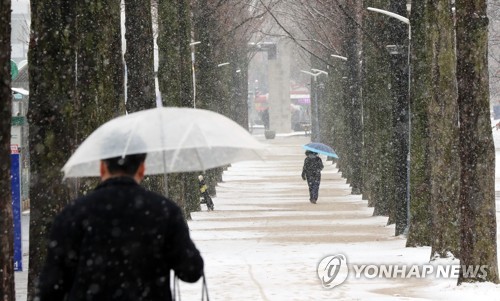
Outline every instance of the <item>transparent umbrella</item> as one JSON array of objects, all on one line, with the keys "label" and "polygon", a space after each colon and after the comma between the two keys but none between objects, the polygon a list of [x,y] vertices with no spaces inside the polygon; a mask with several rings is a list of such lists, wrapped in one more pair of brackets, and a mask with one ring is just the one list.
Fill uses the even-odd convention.
[{"label": "transparent umbrella", "polygon": [[65,177],[84,177],[99,176],[99,162],[103,159],[141,153],[147,153],[146,166],[146,174],[157,174],[179,172],[201,171],[239,161],[260,160],[265,147],[237,123],[224,116],[212,111],[188,108],[162,107],[137,112],[116,118],[104,124],[94,131],[78,148],[62,168]]}]

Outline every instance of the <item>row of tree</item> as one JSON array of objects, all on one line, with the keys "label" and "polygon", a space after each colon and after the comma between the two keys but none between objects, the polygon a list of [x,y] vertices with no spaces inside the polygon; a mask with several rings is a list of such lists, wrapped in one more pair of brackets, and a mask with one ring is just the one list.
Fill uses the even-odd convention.
[{"label": "row of tree", "polygon": [[[486,0],[440,0],[436,1],[366,0],[326,0],[309,2],[296,0],[288,13],[300,24],[293,30],[288,28],[289,37],[312,53],[311,67],[328,71],[328,76],[322,76],[311,82],[314,100],[316,92],[321,95],[319,103],[313,105],[320,106],[319,122],[322,128],[313,138],[335,146],[340,158],[338,165],[343,175],[351,185],[353,194],[361,194],[374,209],[374,215],[387,215],[389,224],[395,223],[396,236],[407,232],[407,246],[432,246],[431,258],[455,256],[464,265],[488,265],[488,276],[481,278],[467,278],[461,273],[458,282],[471,281],[490,281],[498,284],[497,244],[494,177],[495,157],[490,118],[488,59],[488,21]],[[370,11],[369,6],[408,17],[408,23],[383,14]],[[276,17],[287,18],[287,15],[274,12]]]},{"label": "row of tree", "polygon": [[[242,126],[247,127],[247,67],[252,54],[247,52],[247,45],[262,19],[257,10],[249,8],[247,1],[212,0],[142,1],[123,1],[123,7],[116,1],[98,0],[79,2],[64,0],[31,1],[31,29],[29,48],[30,105],[28,114],[30,155],[30,232],[28,299],[32,299],[34,286],[46,254],[46,236],[54,216],[73,198],[85,193],[95,185],[95,179],[80,179],[62,183],[61,167],[80,143],[101,124],[116,116],[155,107],[157,96],[161,97],[163,105],[211,109],[237,120]],[[3,300],[15,300],[13,271],[12,214],[9,169],[11,108],[10,71],[10,0],[0,3],[0,62],[1,140],[2,176],[0,180],[1,220],[0,295]],[[168,194],[183,208],[187,218],[200,207],[197,178],[193,173],[168,175]],[[160,192],[167,189],[159,176],[146,179],[145,183],[151,188]],[[221,178],[222,168],[206,172],[214,194],[215,183]],[[192,74],[196,71],[197,98],[194,102]],[[122,46],[121,15],[125,16],[125,42]],[[230,68],[217,68],[218,63],[230,61]],[[157,45],[158,69],[155,73],[155,41]],[[192,67],[191,52],[195,50],[197,60]],[[193,40],[202,42],[194,49],[190,44]]]},{"label": "row of tree", "polygon": [[[98,126],[114,116],[156,106],[155,76],[164,105],[205,108],[227,115],[247,127],[247,70],[250,57],[246,47],[269,13],[279,26],[296,22],[299,26],[285,31],[286,35],[312,56],[311,67],[329,71],[329,77],[320,77],[312,84],[321,101],[319,121],[321,129],[316,138],[335,146],[340,156],[339,167],[356,194],[361,193],[375,209],[373,214],[389,216],[389,223],[396,223],[396,236],[408,229],[408,246],[431,245],[433,257],[454,254],[465,265],[489,265],[488,278],[475,279],[460,277],[459,281],[498,281],[494,192],[494,152],[489,115],[487,45],[487,21],[485,0],[455,0],[455,11],[450,0],[412,1],[410,19],[412,39],[410,43],[407,25],[386,16],[369,12],[366,7],[375,7],[406,15],[406,2],[393,0],[243,1],[230,0],[124,1],[124,9],[116,2],[97,0],[82,3],[66,0],[44,0],[31,2],[32,19],[29,56],[30,92],[29,124],[30,128],[31,188],[29,299],[45,255],[45,237],[53,217],[71,198],[83,193],[95,184],[90,180],[73,181],[71,186],[61,182],[60,168],[80,142]],[[10,129],[10,2],[3,0],[0,10],[0,48],[2,121],[0,134],[2,162],[8,162]],[[11,204],[8,173],[4,172],[0,180],[1,216],[1,270],[0,294],[7,300],[13,300]],[[200,207],[195,174],[175,174],[168,177],[169,194],[184,208],[186,215]],[[125,9],[126,51],[123,57],[120,29],[120,13]],[[196,52],[196,104],[193,93],[191,50]],[[160,179],[150,178],[147,184],[159,191],[165,190]],[[212,185],[221,177],[221,169],[207,173]],[[385,45],[411,45],[410,49],[399,46],[391,57]],[[154,67],[155,39],[158,46],[158,72]],[[217,64],[230,61],[229,68],[217,68]],[[294,22],[278,22],[291,16]],[[409,50],[411,73],[406,59]],[[193,41],[201,41],[197,46],[189,46]],[[407,194],[411,201],[407,212]],[[331,56],[344,56],[346,61]]]}]

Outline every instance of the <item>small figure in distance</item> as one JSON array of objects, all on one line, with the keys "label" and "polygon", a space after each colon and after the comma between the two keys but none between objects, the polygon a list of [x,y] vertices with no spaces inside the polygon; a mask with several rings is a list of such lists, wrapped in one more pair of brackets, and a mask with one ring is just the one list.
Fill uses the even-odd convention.
[{"label": "small figure in distance", "polygon": [[318,198],[318,194],[321,178],[321,172],[324,166],[321,159],[317,153],[307,150],[305,153],[306,157],[304,161],[303,170],[301,175],[303,180],[307,180],[308,188],[309,186],[310,202],[316,204]]},{"label": "small figure in distance", "polygon": [[261,118],[265,128],[265,130],[269,130],[270,128],[270,123],[269,110],[267,107],[261,114]]},{"label": "small figure in distance", "polygon": [[208,191],[208,187],[205,182],[204,179],[203,175],[199,175],[198,178],[199,182],[199,186],[200,192],[203,198],[203,202],[201,203],[205,203],[207,206],[207,210],[209,211],[213,211],[214,209],[214,204],[210,196]]},{"label": "small figure in distance", "polygon": [[204,263],[200,254],[190,237],[188,228],[181,210],[173,201],[139,186],[145,174],[145,153],[102,160],[100,164],[101,183],[90,193],[71,202],[55,217],[48,240],[47,257],[37,284],[34,300],[43,301],[84,300],[120,300],[124,301],[141,300],[172,300],[170,275],[172,270],[179,279],[188,282],[195,282],[203,275]]}]

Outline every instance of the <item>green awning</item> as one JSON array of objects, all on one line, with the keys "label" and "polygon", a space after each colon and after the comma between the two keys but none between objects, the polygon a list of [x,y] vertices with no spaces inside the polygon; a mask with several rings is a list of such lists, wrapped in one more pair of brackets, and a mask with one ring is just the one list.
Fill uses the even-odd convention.
[{"label": "green awning", "polygon": [[11,74],[12,80],[15,80],[17,77],[19,73],[19,71],[17,65],[14,61],[11,60]]}]

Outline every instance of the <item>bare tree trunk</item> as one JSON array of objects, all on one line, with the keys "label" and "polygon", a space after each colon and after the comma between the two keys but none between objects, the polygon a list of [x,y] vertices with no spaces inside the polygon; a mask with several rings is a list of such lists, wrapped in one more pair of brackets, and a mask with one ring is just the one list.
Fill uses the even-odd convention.
[{"label": "bare tree trunk", "polygon": [[412,75],[410,95],[411,112],[410,145],[410,224],[406,247],[430,246],[432,234],[431,197],[431,188],[429,154],[429,140],[427,107],[429,100],[429,91],[433,84],[431,80],[432,52],[432,46],[429,40],[429,33],[427,29],[431,21],[425,12],[428,4],[422,1],[412,1],[412,7],[410,23],[412,24],[411,34],[412,38],[412,45],[419,45],[419,47],[411,47],[411,71]]},{"label": "bare tree trunk", "polygon": [[332,114],[333,124],[332,141],[332,145],[335,149],[337,154],[339,155],[339,159],[337,159],[337,166],[340,172],[342,168],[344,143],[343,142],[345,139],[344,135],[345,127],[344,120],[342,116],[345,114],[343,105],[345,96],[343,88],[345,84],[345,80],[343,79],[345,72],[345,64],[343,61],[342,64],[334,66],[333,70],[330,70],[331,76],[331,89],[332,105],[335,109],[333,116]]},{"label": "bare tree trunk", "polygon": [[[363,152],[368,155],[362,157],[365,165],[363,185],[369,190],[369,205],[374,207],[373,215],[391,215],[394,199],[393,152],[391,148],[392,136],[392,99],[391,90],[387,88],[391,82],[389,71],[389,56],[384,45],[388,44],[389,26],[388,17],[370,12],[364,19],[363,54],[364,54],[363,65]],[[369,1],[364,5],[384,8],[388,5],[388,1]]]},{"label": "bare tree trunk", "polygon": [[[125,3],[125,25],[126,51],[125,55],[127,78],[127,99],[126,104],[127,112],[131,113],[156,107],[156,98],[154,68],[154,50],[153,27],[151,1],[143,1],[127,0]],[[158,193],[165,193],[165,175],[153,175],[144,177],[143,186]]]},{"label": "bare tree trunk", "polygon": [[152,108],[156,107],[155,94],[154,67],[153,48],[153,33],[151,7],[151,1],[147,1],[125,0],[125,24],[126,30],[125,37],[127,42],[125,58],[127,69],[127,111],[130,113],[146,109]]},{"label": "bare tree trunk", "polygon": [[347,0],[345,8],[348,12],[347,28],[345,46],[346,44],[346,54],[348,58],[347,75],[349,83],[348,94],[348,98],[350,103],[349,120],[352,134],[350,138],[349,137],[351,146],[350,151],[353,151],[350,155],[351,158],[349,163],[352,170],[352,179],[351,183],[352,189],[352,194],[362,194],[362,174],[361,170],[362,160],[362,118],[361,114],[362,109],[361,100],[360,57],[359,52],[361,48],[360,44],[361,40],[358,26],[360,18],[361,1],[357,0]]},{"label": "bare tree trunk", "polygon": [[106,0],[94,0],[78,6],[79,13],[77,18],[78,46],[77,75],[79,114],[85,122],[79,121],[78,135],[80,140],[85,138],[99,126],[113,117],[120,114],[120,107],[123,108],[123,64],[121,59],[120,19],[119,4]]},{"label": "bare tree trunk", "polygon": [[432,224],[432,248],[431,257],[448,257],[451,252],[455,257],[459,255],[458,238],[458,230],[457,226],[459,213],[458,202],[460,183],[460,167],[458,147],[459,134],[458,129],[458,114],[454,28],[451,4],[448,0],[428,1],[428,30],[430,40],[432,61],[430,86],[428,87],[429,95],[428,109],[429,143],[429,163],[431,178],[431,206],[433,215]]},{"label": "bare tree trunk", "polygon": [[[396,49],[390,49],[391,63],[391,68],[393,77],[391,87],[393,99],[392,110],[392,142],[389,147],[391,153],[394,183],[393,190],[393,206],[391,206],[391,215],[395,224],[395,236],[400,235],[404,233],[407,228],[408,218],[408,203],[407,190],[409,178],[408,177],[408,163],[407,159],[408,151],[408,134],[409,128],[408,124],[409,110],[408,61],[408,46],[409,38],[408,25],[401,22],[393,18],[390,18],[390,29],[388,37],[389,42],[388,45],[396,45]],[[389,10],[400,15],[406,15],[406,3],[403,1],[393,0]]]},{"label": "bare tree trunk", "polygon": [[186,0],[177,0],[175,1],[164,1],[159,3],[159,32],[158,36],[159,56],[159,83],[164,103],[170,106],[193,107],[192,95],[191,90],[192,85],[191,62],[191,53],[189,45],[191,39],[190,20],[190,13],[189,6]]},{"label": "bare tree trunk", "polygon": [[[191,40],[191,27],[189,2],[185,0],[178,0],[176,1],[164,1],[160,2],[158,7],[159,27],[158,44],[159,48],[159,81],[160,89],[164,103],[170,106],[189,107],[194,107],[192,92],[192,83],[191,52],[189,44]],[[190,219],[190,213],[199,209],[199,198],[197,178],[197,173],[178,173],[168,175],[169,196],[178,203],[183,210],[187,219]]]},{"label": "bare tree trunk", "polygon": [[213,46],[215,43],[214,31],[216,28],[214,17],[213,15],[209,14],[210,9],[206,0],[198,0],[194,10],[193,25],[196,39],[201,43],[196,46],[196,66],[195,64],[197,81],[197,108],[210,109],[215,111],[214,107],[216,91],[216,65],[215,50]]},{"label": "bare tree trunk", "polygon": [[458,256],[458,231],[456,225],[458,221],[459,164],[458,159],[458,117],[455,52],[454,47],[454,25],[449,1],[428,1],[416,4],[411,15],[416,17],[411,23],[415,25],[414,29],[417,47],[413,47],[417,56],[414,61],[419,62],[415,68],[412,92],[412,114],[414,118],[412,133],[411,158],[412,162],[411,205],[412,218],[407,246],[412,246],[430,243],[432,247],[431,258],[454,256]]},{"label": "bare tree trunk", "polygon": [[30,259],[28,281],[28,300],[32,300],[36,281],[45,258],[46,252],[46,237],[54,216],[66,205],[69,199],[69,193],[67,188],[62,182],[61,168],[71,154],[72,142],[71,138],[74,134],[74,105],[73,101],[75,78],[75,57],[74,42],[75,2],[70,0],[31,1],[31,10],[32,14],[30,47],[29,51],[30,103],[28,115],[29,124],[30,166],[31,178],[30,189],[30,234],[29,255]]},{"label": "bare tree trunk", "polygon": [[[215,52],[213,45],[215,45],[215,33],[216,27],[213,14],[208,13],[212,10],[208,6],[207,0],[201,0],[196,2],[193,11],[193,24],[196,40],[201,42],[196,47],[196,66],[195,64],[197,83],[197,92],[196,107],[199,108],[217,111],[216,96],[217,84],[217,76]],[[210,195],[216,196],[216,186],[222,170],[218,168],[206,171],[205,176]]]},{"label": "bare tree trunk", "polygon": [[497,240],[497,231],[495,200],[495,153],[490,124],[489,100],[488,63],[488,19],[486,13],[486,0],[457,0],[457,41],[458,69],[457,73],[460,116],[460,160],[462,169],[461,176],[460,202],[461,214],[460,232],[461,236],[460,251],[461,266],[487,266],[487,275],[469,275],[462,269],[457,283],[485,281],[498,283]]},{"label": "bare tree trunk", "polygon": [[[75,127],[72,145],[74,149],[99,126],[112,118],[124,114],[124,92],[123,85],[124,81],[121,42],[120,11],[120,4],[107,0],[94,0],[75,4],[77,11],[74,19],[76,24],[71,33],[78,37],[73,41],[76,48],[76,60],[72,59],[76,66],[75,74],[76,78],[74,116],[82,116],[73,120]],[[99,180],[90,178],[69,179],[73,184],[70,191],[72,197],[81,195],[94,188]]]},{"label": "bare tree trunk", "polygon": [[246,51],[247,44],[242,45],[238,45],[235,50],[231,54],[231,61],[234,63],[230,65],[231,75],[231,87],[230,118],[246,129],[248,129],[248,107],[247,103],[248,91],[247,93],[248,82],[247,78],[248,66]]},{"label": "bare tree trunk", "polygon": [[13,257],[14,252],[13,239],[14,235],[13,230],[13,215],[11,193],[10,165],[11,160],[10,156],[11,120],[12,97],[11,86],[11,64],[10,60],[11,52],[11,1],[7,0],[0,3],[0,78],[2,78],[0,84],[0,162],[2,162],[3,170],[0,174],[0,271],[0,299],[6,301],[15,300],[14,274]]}]

